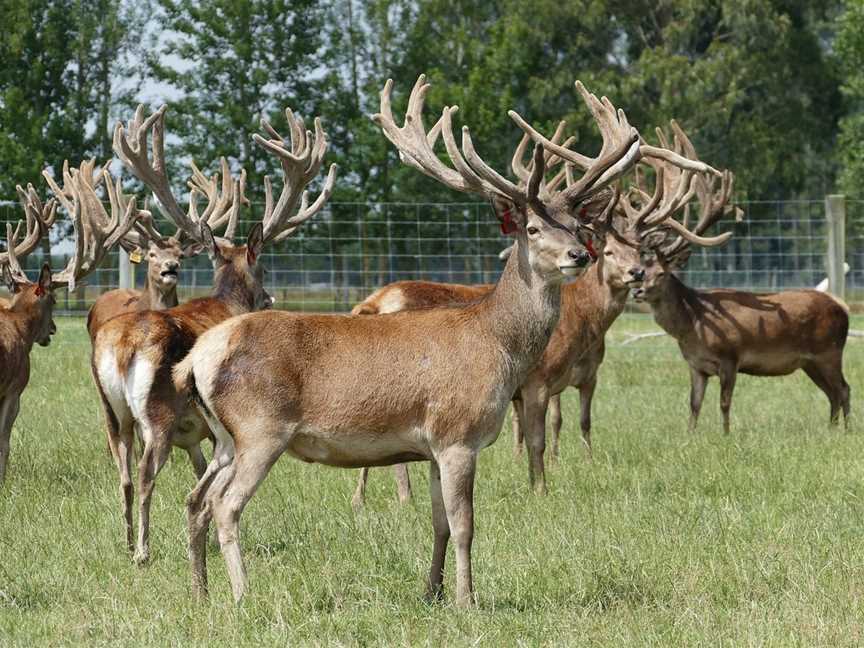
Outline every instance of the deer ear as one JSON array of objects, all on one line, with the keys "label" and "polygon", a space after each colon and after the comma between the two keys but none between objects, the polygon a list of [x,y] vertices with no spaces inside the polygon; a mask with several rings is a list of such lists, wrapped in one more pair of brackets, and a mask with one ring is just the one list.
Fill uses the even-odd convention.
[{"label": "deer ear", "polygon": [[217,243],[211,229],[207,223],[202,221],[200,224],[200,236],[203,247],[207,249],[208,255],[214,265],[224,263],[225,260]]},{"label": "deer ear", "polygon": [[195,241],[191,241],[182,247],[181,254],[182,258],[189,258],[194,257],[201,253],[204,249],[204,245]]},{"label": "deer ear", "polygon": [[523,228],[525,224],[525,218],[524,214],[513,201],[502,197],[496,197],[492,199],[492,205],[500,224],[502,234],[508,235],[516,232]]},{"label": "deer ear", "polygon": [[5,264],[1,266],[2,268],[2,278],[3,282],[7,287],[10,293],[14,294],[19,291],[19,285],[10,271],[9,266]]},{"label": "deer ear", "polygon": [[256,263],[263,249],[264,242],[263,235],[263,224],[259,222],[255,224],[249,233],[246,244],[246,251],[247,263],[251,266]]},{"label": "deer ear", "polygon": [[52,281],[50,265],[46,262],[42,266],[36,286],[36,294],[41,297],[49,293],[51,289]]}]

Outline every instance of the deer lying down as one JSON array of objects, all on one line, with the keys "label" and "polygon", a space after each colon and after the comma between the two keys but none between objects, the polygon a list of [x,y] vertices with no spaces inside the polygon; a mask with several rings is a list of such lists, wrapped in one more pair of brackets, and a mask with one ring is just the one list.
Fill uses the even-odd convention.
[{"label": "deer lying down", "polygon": [[[656,322],[677,341],[682,354],[690,368],[691,382],[689,430],[695,430],[709,376],[718,376],[721,387],[720,403],[725,433],[729,433],[731,401],[738,372],[759,376],[781,376],[802,369],[827,396],[830,403],[830,421],[836,424],[841,408],[846,419],[850,410],[850,390],[842,371],[843,352],[849,328],[848,307],[836,297],[813,290],[797,290],[771,294],[760,294],[727,289],[697,290],[687,287],[673,273],[687,262],[691,243],[706,246],[718,245],[727,241],[731,232],[707,240],[699,236],[731,209],[727,205],[732,193],[734,176],[727,172],[716,187],[717,180],[700,177],[695,179],[701,210],[699,220],[691,231],[685,222],[669,221],[670,231],[659,239],[655,233],[646,233],[646,245],[655,251],[645,258],[646,274],[643,286],[635,292],[635,297],[649,302]],[[681,141],[687,155],[695,159],[697,154],[687,139]]]},{"label": "deer lying down", "polygon": [[[608,101],[600,101],[579,87],[603,133],[604,147],[580,180],[548,202],[539,197],[545,177],[543,148],[536,146],[531,182],[522,190],[483,163],[464,128],[461,151],[451,130],[452,108],[445,108],[441,119],[427,135],[422,120],[423,99],[429,87],[421,75],[411,95],[404,127],[396,126],[390,107],[390,80],[381,94],[381,112],[374,118],[403,155],[402,160],[456,190],[479,194],[494,201],[501,223],[516,239],[514,251],[497,286],[488,297],[466,307],[439,308],[360,317],[269,312],[238,317],[204,333],[173,375],[178,388],[190,392],[218,440],[214,459],[186,502],[195,591],[206,594],[206,537],[210,519],[215,520],[235,599],[241,599],[248,583],[239,544],[239,520],[244,508],[277,459],[285,452],[300,460],[350,468],[429,460],[435,546],[426,594],[441,597],[445,551],[452,533],[456,548],[457,604],[472,605],[473,490],[478,452],[495,441],[513,393],[541,355],[558,318],[563,277],[582,274],[590,261],[585,242],[588,235],[576,222],[582,203],[628,170],[640,154],[638,134]],[[438,158],[433,145],[442,135],[452,167]]]}]

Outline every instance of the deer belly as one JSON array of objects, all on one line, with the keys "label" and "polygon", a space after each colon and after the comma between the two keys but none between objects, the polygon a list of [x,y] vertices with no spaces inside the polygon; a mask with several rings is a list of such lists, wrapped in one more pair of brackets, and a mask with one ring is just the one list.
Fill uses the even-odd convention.
[{"label": "deer belly", "polygon": [[391,431],[376,434],[352,432],[334,432],[314,429],[304,426],[303,430],[298,430],[293,433],[286,452],[297,459],[310,463],[317,463],[346,468],[387,465],[406,462],[427,460],[432,456],[424,435],[417,430]]},{"label": "deer belly", "polygon": [[798,352],[787,350],[754,350],[743,353],[739,359],[739,365],[738,372],[746,374],[760,376],[778,376],[787,375],[802,367],[806,358]]}]

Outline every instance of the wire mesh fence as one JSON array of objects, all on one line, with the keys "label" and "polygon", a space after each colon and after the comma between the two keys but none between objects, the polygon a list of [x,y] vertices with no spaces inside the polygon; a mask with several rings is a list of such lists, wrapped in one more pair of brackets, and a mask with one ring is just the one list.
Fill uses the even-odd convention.
[{"label": "wire mesh fence", "polygon": [[[379,286],[398,280],[417,279],[462,283],[487,283],[496,281],[502,267],[497,255],[509,242],[500,233],[490,205],[478,203],[333,203],[286,241],[265,250],[266,287],[276,298],[278,308],[306,311],[346,311]],[[745,211],[743,221],[736,223],[730,218],[715,227],[717,232],[733,228],[735,235],[726,246],[695,250],[681,276],[693,287],[724,287],[765,291],[814,286],[826,276],[827,229],[824,200],[754,201],[737,204]],[[864,227],[864,199],[847,201],[847,260],[852,268],[847,278],[847,300],[864,303]],[[57,294],[59,311],[69,314],[83,314],[101,293],[118,286],[117,251],[76,290]],[[180,300],[208,294],[212,281],[212,268],[205,254],[183,262],[179,291]],[[63,267],[72,248],[65,222],[56,224],[45,247],[30,255],[25,266],[35,272],[50,251],[52,267]],[[0,209],[0,222],[19,220],[20,207],[7,205]],[[147,269],[140,266],[136,272],[136,287],[142,287]],[[254,220],[240,221],[240,235],[244,235]]]}]

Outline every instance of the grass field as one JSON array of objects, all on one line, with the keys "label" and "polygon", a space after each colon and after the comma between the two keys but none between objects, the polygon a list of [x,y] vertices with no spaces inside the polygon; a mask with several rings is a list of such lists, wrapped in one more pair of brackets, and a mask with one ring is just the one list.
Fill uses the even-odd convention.
[{"label": "grass field", "polygon": [[[614,328],[595,403],[595,460],[586,463],[578,439],[578,398],[567,392],[561,462],[549,469],[551,495],[541,498],[530,495],[524,461],[514,461],[509,434],[481,454],[476,490],[475,581],[481,605],[471,612],[422,602],[421,594],[431,552],[432,537],[425,465],[413,465],[414,505],[399,507],[389,471],[373,471],[366,510],[356,515],[349,504],[356,473],[281,460],[245,511],[242,541],[250,574],[250,594],[240,608],[234,606],[221,557],[210,547],[211,601],[201,604],[191,600],[183,501],[194,480],[185,455],[176,454],[160,476],[154,498],[151,564],[139,569],[131,563],[122,538],[117,473],[109,457],[88,363],[89,348],[81,319],[61,320],[51,348],[33,350],[33,374],[13,435],[9,478],[0,493],[0,645],[181,645],[228,644],[639,645],[713,645],[835,646],[864,644],[864,428],[855,421],[847,431],[827,427],[828,401],[802,374],[780,379],[739,378],[733,407],[733,434],[721,435],[717,383],[710,384],[698,433],[686,433],[688,371],[671,339],[655,338],[620,347],[628,333],[652,329],[650,318],[625,315]],[[864,383],[864,344],[852,338],[847,346],[846,371],[857,413]],[[454,585],[452,553],[445,586]]]}]

